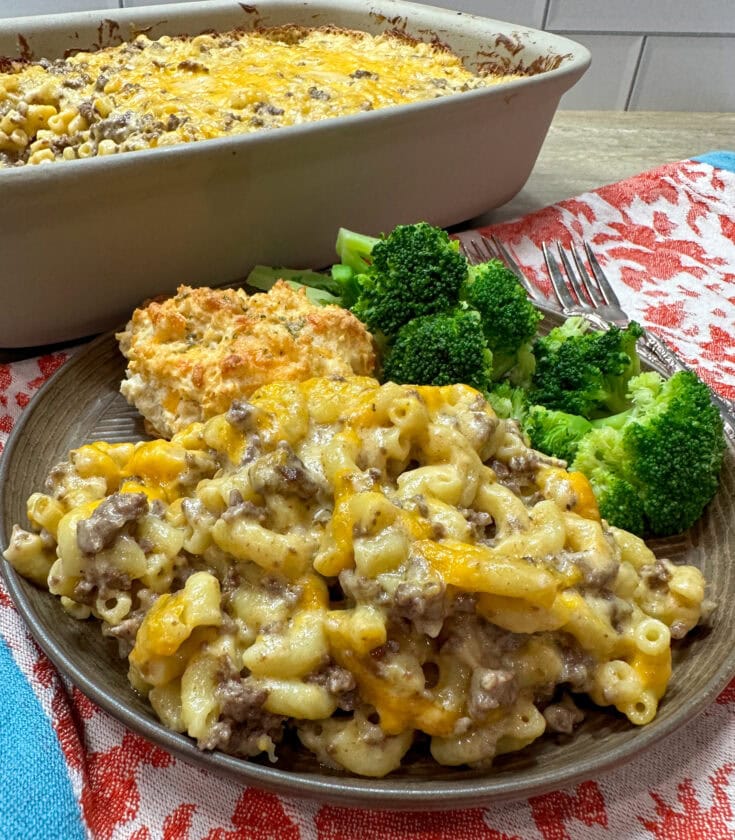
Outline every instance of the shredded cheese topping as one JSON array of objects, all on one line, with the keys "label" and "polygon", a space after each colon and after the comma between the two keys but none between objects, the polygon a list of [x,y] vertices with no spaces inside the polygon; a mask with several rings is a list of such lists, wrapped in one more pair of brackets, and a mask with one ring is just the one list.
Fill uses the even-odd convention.
[{"label": "shredded cheese topping", "polygon": [[353,377],[271,383],[226,412],[178,432],[171,441],[83,445],[52,471],[44,489],[27,500],[30,532],[15,526],[5,558],[20,572],[61,597],[64,608],[77,618],[96,617],[130,662],[129,678],[167,726],[195,737],[201,749],[219,749],[242,756],[271,755],[289,729],[324,764],[376,778],[397,769],[419,730],[438,764],[487,767],[497,755],[523,748],[547,731],[570,733],[583,716],[570,693],[587,693],[596,704],[615,707],[635,725],[652,721],[671,675],[671,638],[680,638],[706,614],[701,571],[657,559],[641,540],[602,521],[583,475],[567,472],[526,446],[515,423],[499,420],[479,393],[464,385],[417,387]]},{"label": "shredded cheese topping", "polygon": [[162,37],[155,41],[141,34],[132,42],[94,52],[79,52],[63,60],[16,63],[9,72],[0,73],[0,167],[111,154],[282,127],[418,101],[488,86],[513,76],[478,76],[464,67],[460,58],[436,44],[413,41],[393,33],[374,36],[364,32],[331,28],[307,29],[291,26],[247,32],[237,31],[191,37]]}]

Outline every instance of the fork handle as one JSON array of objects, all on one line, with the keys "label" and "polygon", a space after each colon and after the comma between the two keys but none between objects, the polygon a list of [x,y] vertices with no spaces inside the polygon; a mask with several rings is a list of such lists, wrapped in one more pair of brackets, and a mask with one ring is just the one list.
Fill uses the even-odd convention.
[{"label": "fork handle", "polygon": [[[667,367],[673,370],[683,370],[691,372],[691,368],[671,350],[665,342],[656,335],[646,331],[643,340],[644,345],[653,355]],[[735,444],[735,404],[721,397],[710,389],[712,401],[719,409],[725,423],[725,431],[730,440]]]}]

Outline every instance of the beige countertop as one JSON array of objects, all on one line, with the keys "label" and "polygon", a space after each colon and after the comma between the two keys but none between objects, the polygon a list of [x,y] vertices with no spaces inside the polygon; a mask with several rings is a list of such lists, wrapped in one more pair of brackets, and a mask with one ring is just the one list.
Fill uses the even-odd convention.
[{"label": "beige countertop", "polygon": [[558,111],[551,126],[533,171],[525,187],[511,202],[472,221],[469,226],[509,220],[558,201],[606,184],[615,182],[665,163],[683,159],[714,150],[735,150],[735,113]]}]

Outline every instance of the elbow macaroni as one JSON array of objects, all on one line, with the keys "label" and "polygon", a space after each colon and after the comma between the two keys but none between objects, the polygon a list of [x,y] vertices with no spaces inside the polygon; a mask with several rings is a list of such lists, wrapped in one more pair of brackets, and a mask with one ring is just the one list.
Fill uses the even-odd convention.
[{"label": "elbow macaroni", "polygon": [[141,33],[130,42],[89,52],[79,51],[62,59],[33,62],[6,60],[0,73],[0,168],[109,155],[282,127],[453,94],[484,87],[521,75],[475,74],[465,67],[459,57],[432,43],[414,42],[390,32],[375,37],[365,32],[326,27],[311,29],[294,25],[246,32],[241,30],[194,37],[161,37],[154,41]]},{"label": "elbow macaroni", "polygon": [[51,472],[46,493],[33,493],[27,505],[32,531],[15,528],[5,557],[24,575],[50,588],[74,617],[101,619],[103,631],[127,645],[132,686],[146,694],[163,723],[196,739],[202,748],[219,748],[238,755],[273,754],[279,740],[290,728],[321,762],[376,778],[398,767],[419,730],[429,735],[431,753],[439,764],[485,766],[498,754],[523,748],[548,729],[544,709],[566,690],[586,692],[599,705],[613,706],[637,725],[652,720],[671,674],[671,643],[701,620],[705,584],[699,570],[657,560],[642,541],[603,522],[582,479],[551,466],[526,446],[513,423],[498,420],[482,397],[467,386],[411,387],[356,377],[264,386],[251,397],[253,424],[245,433],[230,414],[194,424],[168,442],[84,445]]}]

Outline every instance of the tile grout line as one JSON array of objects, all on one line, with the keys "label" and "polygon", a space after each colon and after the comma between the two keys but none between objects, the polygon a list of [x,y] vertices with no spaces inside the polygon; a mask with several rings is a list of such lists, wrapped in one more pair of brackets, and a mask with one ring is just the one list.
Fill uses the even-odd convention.
[{"label": "tile grout line", "polygon": [[546,29],[550,13],[550,8],[552,0],[545,0],[545,4],[540,28],[545,31]]},{"label": "tile grout line", "polygon": [[630,106],[631,101],[638,79],[642,62],[643,55],[645,50],[648,38],[648,35],[644,35],[641,41],[641,45],[633,72],[629,89],[623,109],[624,111],[628,111]]},{"label": "tile grout line", "polygon": [[690,32],[682,31],[672,32],[648,30],[619,30],[611,29],[607,30],[561,27],[553,30],[557,34],[573,37],[577,35],[644,37],[672,38],[674,39],[685,38],[689,39],[693,38],[712,39],[716,38],[723,39],[735,39],[735,33],[699,32]]}]

